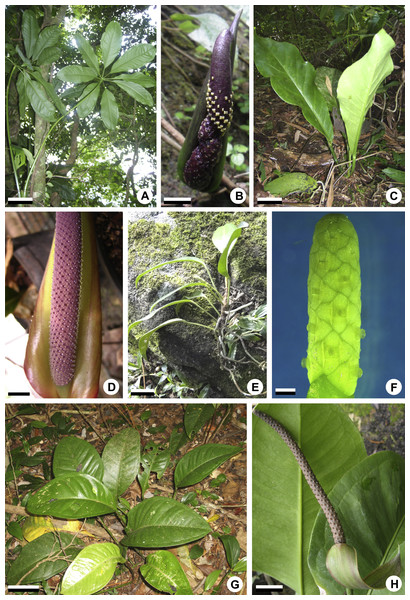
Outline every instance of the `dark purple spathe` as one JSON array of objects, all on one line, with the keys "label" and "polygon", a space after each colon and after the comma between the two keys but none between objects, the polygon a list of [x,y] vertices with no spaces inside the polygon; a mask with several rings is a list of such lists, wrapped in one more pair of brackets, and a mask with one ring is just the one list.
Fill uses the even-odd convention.
[{"label": "dark purple spathe", "polygon": [[75,372],[80,294],[81,286],[82,244],[82,236],[81,213],[57,213],[56,218],[54,253],[50,318],[49,355],[51,376],[56,385],[61,386],[67,385],[73,377]]},{"label": "dark purple spathe", "polygon": [[199,128],[197,136],[197,145],[184,166],[184,178],[187,184],[196,189],[202,190],[207,188],[212,178],[214,169],[220,158],[224,143],[223,138],[230,125],[232,118],[232,92],[231,69],[231,46],[233,39],[232,32],[228,29],[221,32],[215,42],[212,54],[209,78],[206,95],[206,115]]}]

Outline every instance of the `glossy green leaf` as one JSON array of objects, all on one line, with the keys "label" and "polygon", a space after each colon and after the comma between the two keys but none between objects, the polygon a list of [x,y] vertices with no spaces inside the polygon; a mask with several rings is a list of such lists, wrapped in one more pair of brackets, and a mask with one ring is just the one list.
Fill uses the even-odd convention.
[{"label": "glossy green leaf", "polygon": [[[362,578],[367,580],[367,576],[381,564],[396,557],[398,547],[404,540],[404,460],[393,452],[379,452],[368,457],[345,473],[332,490],[329,497],[339,516],[345,531],[346,543],[357,551],[359,572]],[[323,514],[319,512],[314,526],[309,551],[309,566],[318,585],[330,594],[341,594],[343,589],[330,575],[326,567],[326,554],[334,544]]]},{"label": "glossy green leaf", "polygon": [[152,271],[163,267],[172,264],[182,262],[191,262],[198,263],[206,269],[206,263],[201,259],[194,257],[180,257],[182,258],[173,259],[156,265],[146,270],[137,276],[135,283],[136,287],[142,277],[148,273]]},{"label": "glossy green leaf", "polygon": [[89,115],[94,109],[98,99],[100,92],[100,84],[92,83],[87,85],[79,99],[81,102],[77,107],[77,113],[80,118],[83,118]]},{"label": "glossy green leaf", "polygon": [[152,335],[154,333],[165,326],[177,323],[184,323],[189,325],[193,325],[204,326],[200,324],[196,323],[192,323],[180,318],[173,318],[175,319],[170,319],[162,323],[141,336],[138,341],[140,351],[144,358],[146,358],[146,354],[148,347],[150,338]]},{"label": "glossy green leaf", "polygon": [[48,48],[56,46],[60,36],[60,30],[58,26],[53,25],[44,28],[39,34],[36,41],[33,51],[32,60],[36,61],[44,50]]},{"label": "glossy green leaf", "polygon": [[121,543],[128,546],[152,548],[176,546],[188,543],[200,539],[212,531],[209,524],[199,515],[195,511],[173,499],[162,497],[153,497],[143,501],[131,510],[128,515],[127,535],[123,539]]},{"label": "glossy green leaf", "polygon": [[15,521],[11,521],[7,526],[7,530],[9,534],[18,539],[22,541],[24,538],[23,532],[21,527],[20,524]]},{"label": "glossy green leaf", "polygon": [[76,519],[96,516],[116,512],[116,498],[100,481],[89,475],[69,474],[51,480],[34,495],[30,497],[27,506],[27,512],[36,515],[47,515],[65,519]]},{"label": "glossy green leaf", "polygon": [[63,68],[57,73],[57,78],[61,80],[66,82],[77,83],[85,83],[93,80],[96,76],[95,71],[89,67],[85,67],[76,65],[71,65]]},{"label": "glossy green leaf", "polygon": [[217,228],[214,232],[212,239],[213,242],[221,254],[218,264],[218,272],[225,277],[229,277],[228,262],[229,255],[236,243],[242,232],[242,228],[248,227],[248,223],[242,222],[237,225],[233,223],[227,223],[224,225]]},{"label": "glossy green leaf", "polygon": [[117,563],[124,563],[126,559],[121,556],[119,547],[112,543],[91,544],[82,550],[68,568],[62,580],[61,591],[62,595],[90,595],[104,588],[113,576]]},{"label": "glossy green leaf", "polygon": [[104,472],[103,461],[95,448],[88,442],[80,438],[73,436],[68,436],[61,439],[55,449],[53,457],[53,471],[55,478],[70,473],[88,474],[102,482]]},{"label": "glossy green leaf", "polygon": [[113,130],[116,126],[118,121],[119,115],[119,110],[114,95],[107,89],[105,89],[102,95],[101,102],[101,117],[104,123],[107,128]]},{"label": "glossy green leaf", "polygon": [[55,117],[55,108],[48,98],[43,86],[37,81],[29,78],[25,80],[27,94],[34,111],[41,117],[47,121],[52,121]]},{"label": "glossy green leaf", "polygon": [[312,177],[304,173],[292,172],[294,173],[287,173],[280,175],[280,176],[264,185],[265,191],[282,198],[291,193],[299,192],[300,193],[309,193],[313,191],[317,188],[317,181]]},{"label": "glossy green leaf", "polygon": [[243,557],[241,560],[236,563],[232,570],[234,572],[240,573],[245,572],[246,574],[247,570],[247,557]]},{"label": "glossy green leaf", "polygon": [[377,89],[382,82],[393,70],[394,66],[390,54],[395,45],[394,41],[382,28],[374,37],[369,51],[360,59],[344,70],[339,80],[337,91],[337,95],[340,107],[340,111],[345,124],[348,142],[349,158],[353,161],[351,171],[355,168],[356,153],[364,119],[374,100]]},{"label": "glossy green leaf", "polygon": [[24,70],[18,74],[16,85],[19,96],[19,109],[20,117],[23,118],[25,113],[26,107],[30,104],[28,93],[28,81],[30,78],[28,74]]},{"label": "glossy green leaf", "polygon": [[219,537],[223,544],[225,551],[228,563],[231,569],[235,566],[239,558],[240,552],[240,546],[238,541],[235,536],[229,535],[223,535]]},{"label": "glossy green leaf", "polygon": [[102,461],[104,465],[104,473],[103,482],[106,487],[112,491],[115,496],[119,496],[125,492],[135,479],[140,465],[140,435],[134,428],[126,428],[111,438],[106,445],[102,454]]},{"label": "glossy green leaf", "polygon": [[22,34],[27,57],[32,59],[34,48],[39,37],[40,29],[37,20],[33,11],[29,10],[24,10],[22,18]]},{"label": "glossy green leaf", "polygon": [[206,578],[204,584],[204,591],[207,591],[213,587],[216,582],[222,571],[223,570],[219,569],[211,572]]},{"label": "glossy green leaf", "polygon": [[33,541],[25,545],[18,556],[12,563],[7,575],[7,583],[10,585],[35,583],[46,580],[67,568],[68,564],[78,553],[81,547],[81,542],[76,538],[73,544],[74,535],[63,532],[59,532],[58,536],[53,533],[47,533],[39,537]]},{"label": "glossy green leaf", "polygon": [[278,42],[272,39],[254,36],[254,58],[256,67],[264,77],[270,77],[271,86],[281,99],[290,104],[300,107],[306,120],[325,136],[330,146],[333,138],[333,128],[326,102],[315,84],[315,68],[308,62],[303,59],[298,49],[292,44],[285,42]]},{"label": "glossy green leaf", "polygon": [[169,465],[171,456],[169,450],[163,450],[156,453],[153,461],[151,467],[151,471],[156,473],[158,479],[162,479],[161,478]]},{"label": "glossy green leaf", "polygon": [[147,106],[153,106],[153,99],[151,95],[144,87],[139,84],[132,81],[125,81],[115,80],[115,83],[129,95],[140,103]]},{"label": "glossy green leaf", "polygon": [[[287,446],[273,429],[257,417],[253,415],[253,502],[253,569],[267,574],[292,588],[298,594],[318,594],[319,590],[310,572],[307,560],[310,537],[318,510],[318,503],[305,480],[293,455]],[[275,418],[289,431],[301,448],[323,489],[328,493],[345,472],[367,456],[360,433],[352,422],[339,406],[326,404],[276,405],[269,404],[257,406],[261,411]]]},{"label": "glossy green leaf", "polygon": [[184,413],[184,424],[185,432],[191,440],[195,434],[211,419],[215,411],[215,406],[212,404],[206,403],[208,404],[187,404]]},{"label": "glossy green leaf", "polygon": [[156,53],[155,47],[149,44],[137,44],[126,51],[114,64],[111,69],[111,73],[116,73],[129,71],[131,69],[137,69],[152,61],[155,57]]},{"label": "glossy green leaf", "polygon": [[114,60],[118,55],[121,49],[122,35],[121,25],[117,22],[113,21],[107,25],[106,29],[101,38],[101,44],[102,58],[105,68],[109,67]]},{"label": "glossy green leaf", "polygon": [[97,76],[99,73],[99,66],[98,59],[91,45],[88,41],[81,33],[77,33],[75,36],[76,43],[84,60],[87,64],[95,73]]},{"label": "glossy green leaf", "polygon": [[168,594],[175,595],[192,595],[192,591],[185,573],[177,559],[171,552],[164,550],[159,550],[148,556],[145,565],[140,566],[140,571],[147,583],[156,589]]},{"label": "glossy green leaf", "polygon": [[195,448],[184,455],[177,464],[174,474],[175,487],[179,488],[193,485],[201,481],[208,476],[218,467],[228,459],[242,451],[242,447],[220,444],[205,444]]},{"label": "glossy green leaf", "polygon": [[33,78],[35,78],[41,85],[44,89],[48,97],[54,104],[61,114],[65,116],[67,115],[67,110],[64,104],[56,92],[54,86],[49,82],[44,79],[40,71],[35,68],[32,73]]}]

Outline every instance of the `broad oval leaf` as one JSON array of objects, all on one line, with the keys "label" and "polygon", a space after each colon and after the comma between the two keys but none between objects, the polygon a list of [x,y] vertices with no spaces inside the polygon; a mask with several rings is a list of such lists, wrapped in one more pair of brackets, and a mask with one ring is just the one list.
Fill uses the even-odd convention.
[{"label": "broad oval leaf", "polygon": [[129,512],[128,517],[127,535],[120,542],[126,546],[154,548],[175,546],[185,544],[201,538],[211,532],[211,528],[207,522],[193,510],[173,499],[162,497],[154,497],[143,501]]},{"label": "broad oval leaf", "polygon": [[27,506],[27,511],[36,515],[47,515],[67,519],[76,519],[96,516],[116,512],[116,500],[113,494],[99,481],[91,475],[69,474],[54,479],[48,483],[29,499]]},{"label": "broad oval leaf", "polygon": [[118,121],[119,115],[119,110],[114,95],[107,89],[105,89],[102,95],[101,102],[101,117],[105,125],[109,129],[115,129]]},{"label": "broad oval leaf", "polygon": [[84,60],[87,64],[95,73],[97,76],[99,73],[99,66],[98,59],[91,45],[88,41],[81,33],[77,33],[75,36],[76,43]]},{"label": "broad oval leaf", "polygon": [[109,67],[114,60],[118,55],[121,49],[122,34],[121,25],[117,22],[113,21],[108,24],[105,31],[102,36],[100,45],[102,53],[102,57],[105,68]]},{"label": "broad oval leaf", "polygon": [[64,595],[87,595],[92,594],[102,589],[111,580],[118,562],[124,563],[126,559],[121,556],[120,550],[117,545],[109,542],[105,543],[89,545],[81,551],[70,565],[65,574],[62,581],[61,592]]},{"label": "broad oval leaf", "polygon": [[72,535],[62,532],[58,536],[53,533],[47,533],[25,545],[18,556],[12,563],[7,575],[7,582],[9,585],[34,583],[46,580],[67,568],[69,562],[77,555],[81,548],[81,542]]},{"label": "broad oval leaf", "polygon": [[280,42],[255,35],[254,40],[254,58],[256,67],[264,77],[270,77],[272,87],[279,97],[286,102],[300,107],[306,120],[325,136],[330,146],[333,138],[333,128],[326,102],[315,84],[315,68],[309,62],[304,61],[298,49],[292,44],[285,42]]},{"label": "broad oval leaf", "polygon": [[305,173],[297,172],[293,172],[291,173],[285,173],[264,185],[265,190],[272,194],[283,198],[289,194],[297,192],[302,193],[308,193],[314,191],[318,185],[315,179]]},{"label": "broad oval leaf", "polygon": [[[397,553],[397,548],[404,540],[404,459],[392,452],[379,452],[368,457],[345,473],[330,492],[329,497],[339,516],[345,531],[346,543],[357,551],[359,572],[366,582],[367,576],[381,564],[394,558]],[[326,555],[334,543],[323,513],[319,512],[311,536],[309,551],[309,566],[315,581],[329,594],[340,594],[345,589],[332,578],[326,567]]]},{"label": "broad oval leaf", "polygon": [[[253,569],[266,573],[292,588],[298,594],[318,594],[318,588],[309,569],[307,557],[309,541],[318,510],[318,503],[302,475],[293,454],[277,433],[257,416],[253,416],[253,445],[252,449],[253,497]],[[289,405],[285,404],[267,404],[258,406],[260,410],[278,420],[292,435],[302,450],[324,490],[328,493],[344,473],[367,456],[360,433],[350,419],[339,406],[327,404],[314,405],[310,404]]]},{"label": "broad oval leaf", "polygon": [[223,570],[219,569],[211,572],[206,578],[204,584],[204,591],[206,591],[213,587],[213,586],[216,582],[222,571]]},{"label": "broad oval leaf", "polygon": [[71,65],[63,68],[57,73],[57,78],[61,80],[66,82],[77,83],[83,83],[91,81],[96,77],[95,71],[89,67],[85,67],[76,65]]},{"label": "broad oval leaf", "polygon": [[53,461],[53,471],[55,478],[70,473],[88,474],[102,482],[104,469],[102,460],[96,449],[88,442],[80,438],[73,436],[69,436],[63,438],[57,445],[54,452]]},{"label": "broad oval leaf", "polygon": [[104,467],[104,473],[103,482],[105,486],[113,492],[115,496],[119,496],[125,492],[135,479],[140,465],[140,435],[134,428],[127,428],[117,434],[109,440],[104,449],[102,455],[102,460]]},{"label": "broad oval leaf", "polygon": [[175,487],[179,488],[193,485],[201,481],[227,460],[236,454],[242,451],[243,447],[219,444],[205,444],[190,451],[181,458],[176,467],[174,477]]},{"label": "broad oval leaf", "polygon": [[193,593],[185,573],[177,559],[171,552],[164,550],[159,550],[148,556],[145,564],[140,567],[141,574],[149,585],[162,592],[174,595],[192,595]]},{"label": "broad oval leaf", "polygon": [[131,81],[124,81],[116,80],[115,83],[128,94],[133,98],[142,104],[149,106],[153,106],[153,99],[150,93],[143,87],[139,84]]},{"label": "broad oval leaf", "polygon": [[92,83],[87,85],[79,99],[80,104],[78,104],[77,109],[77,113],[80,118],[83,118],[89,115],[94,109],[98,99],[100,91],[100,84]]},{"label": "broad oval leaf", "polygon": [[369,51],[360,59],[344,70],[339,80],[337,94],[341,114],[344,120],[349,147],[349,159],[353,160],[352,171],[354,171],[357,148],[365,115],[372,105],[378,86],[393,70],[394,66],[390,54],[391,50],[395,47],[395,42],[382,28],[374,37]]},{"label": "broad oval leaf", "polygon": [[129,71],[131,69],[137,69],[150,62],[155,58],[156,52],[155,47],[149,44],[137,44],[125,52],[113,65],[111,69],[111,73],[116,73]]}]

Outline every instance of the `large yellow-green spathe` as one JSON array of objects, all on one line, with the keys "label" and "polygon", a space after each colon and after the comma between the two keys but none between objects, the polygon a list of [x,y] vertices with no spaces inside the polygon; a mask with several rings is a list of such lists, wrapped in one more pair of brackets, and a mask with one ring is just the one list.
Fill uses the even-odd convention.
[{"label": "large yellow-green spathe", "polygon": [[328,214],[321,218],[316,225],[309,260],[308,293],[308,345],[307,358],[302,360],[302,366],[307,367],[310,386],[307,397],[312,398],[343,398],[354,397],[357,381],[362,374],[359,364],[361,338],[366,334],[361,328],[361,281],[358,238],[355,230],[348,217],[342,214]]}]

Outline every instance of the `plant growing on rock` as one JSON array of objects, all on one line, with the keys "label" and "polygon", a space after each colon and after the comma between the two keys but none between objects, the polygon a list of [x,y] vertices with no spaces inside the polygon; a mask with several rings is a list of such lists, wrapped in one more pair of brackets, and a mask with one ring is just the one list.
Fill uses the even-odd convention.
[{"label": "plant growing on rock", "polygon": [[[229,270],[229,257],[244,228],[248,227],[248,223],[242,222],[237,225],[230,222],[214,230],[212,241],[220,254],[217,267],[218,272],[223,278],[224,282],[222,294],[213,278],[210,269],[203,259],[193,256],[184,256],[159,263],[138,275],[135,282],[137,287],[140,280],[149,273],[175,263],[192,263],[201,266],[205,273],[163,295],[151,305],[147,314],[130,325],[129,332],[141,324],[147,321],[164,310],[173,307],[177,314],[183,306],[194,306],[203,320],[190,321],[178,316],[164,321],[139,336],[138,345],[141,354],[145,359],[152,335],[164,327],[178,323],[202,328],[210,332],[214,338],[218,359],[222,368],[227,371],[236,388],[242,395],[247,396],[238,383],[238,366],[252,362],[264,369],[264,363],[258,360],[251,354],[246,346],[246,341],[261,341],[266,335],[266,306],[260,306],[246,315],[243,311],[251,306],[251,302],[235,308],[231,307],[231,276]],[[171,299],[182,293],[182,297]],[[242,357],[238,357],[242,352]]]}]

